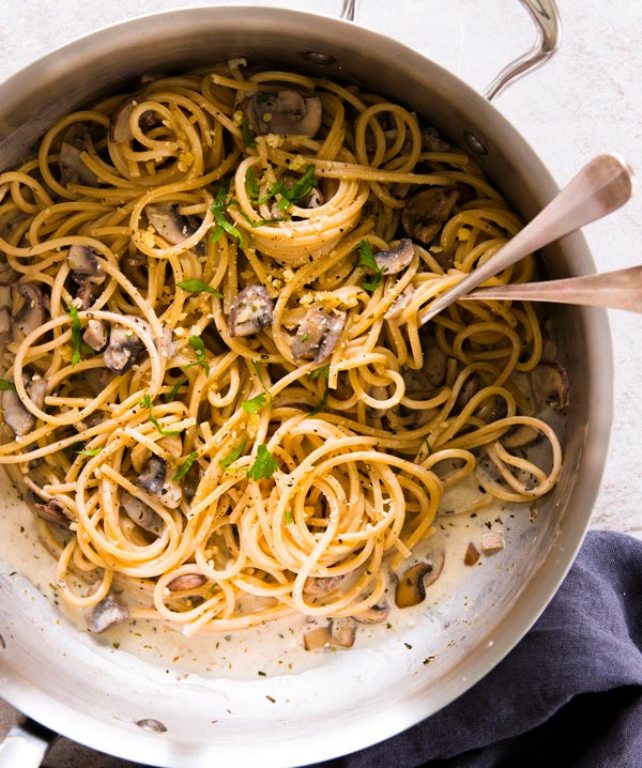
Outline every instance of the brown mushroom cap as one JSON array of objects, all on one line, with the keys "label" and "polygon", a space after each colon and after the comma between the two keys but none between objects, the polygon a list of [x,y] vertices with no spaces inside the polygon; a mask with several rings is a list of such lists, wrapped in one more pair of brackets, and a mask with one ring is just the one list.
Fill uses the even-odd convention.
[{"label": "brown mushroom cap", "polygon": [[464,557],[464,564],[468,566],[473,566],[479,561],[480,555],[479,551],[472,541],[470,542],[466,550]]},{"label": "brown mushroom cap", "polygon": [[256,135],[276,134],[287,135],[301,135],[311,138],[315,136],[321,125],[322,107],[320,98],[314,96],[305,98],[295,90],[281,90],[277,94],[261,92],[254,93],[243,101],[243,111],[250,130]]},{"label": "brown mushroom cap", "polygon": [[426,245],[430,244],[440,230],[443,224],[449,217],[457,201],[459,195],[458,191],[447,188],[440,188],[436,187],[423,190],[409,200],[402,212],[401,220],[403,228],[407,235],[414,240]]},{"label": "brown mushroom cap", "polygon": [[415,247],[410,239],[404,237],[396,248],[391,250],[382,250],[375,254],[374,258],[377,265],[385,275],[397,274],[407,268],[412,261],[415,255]]},{"label": "brown mushroom cap", "polygon": [[292,343],[292,355],[298,359],[312,359],[317,363],[322,363],[329,358],[338,343],[346,318],[346,312],[334,310],[328,312],[319,308],[313,308],[307,312],[297,331]]},{"label": "brown mushroom cap", "polygon": [[445,552],[443,547],[437,547],[431,554],[431,562],[419,562],[409,568],[398,581],[395,598],[396,604],[399,608],[411,607],[422,602],[426,596],[426,589],[438,579],[443,570],[445,559]]},{"label": "brown mushroom cap", "polygon": [[569,386],[568,377],[564,369],[555,362],[540,362],[530,373],[531,386],[536,403],[541,406],[548,405],[556,412],[563,413],[568,409],[569,401]]},{"label": "brown mushroom cap", "polygon": [[245,288],[234,297],[231,305],[229,319],[229,328],[231,337],[240,337],[254,334],[272,325],[274,303],[264,287],[260,285],[250,285]]},{"label": "brown mushroom cap", "polygon": [[106,277],[98,261],[99,253],[90,246],[72,245],[67,256],[67,261],[76,281],[88,281],[95,284],[99,284],[103,283]]},{"label": "brown mushroom cap", "polygon": [[121,497],[121,508],[134,523],[145,530],[158,536],[162,533],[164,525],[162,519],[153,509],[136,497],[124,491]]}]

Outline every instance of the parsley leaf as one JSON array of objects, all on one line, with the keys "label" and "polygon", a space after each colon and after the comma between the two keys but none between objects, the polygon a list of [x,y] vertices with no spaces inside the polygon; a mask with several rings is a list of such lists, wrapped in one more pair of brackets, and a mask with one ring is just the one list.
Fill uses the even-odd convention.
[{"label": "parsley leaf", "polygon": [[243,141],[245,147],[250,148],[256,148],[256,142],[252,133],[249,127],[249,125],[245,116],[243,116],[241,126]]},{"label": "parsley leaf", "polygon": [[329,377],[329,365],[325,365],[327,366],[322,366],[310,372],[309,377],[313,381],[318,379],[320,376],[327,380]]},{"label": "parsley leaf", "polygon": [[175,481],[179,481],[184,478],[198,457],[198,451],[194,451],[187,455],[185,460],[179,467],[173,478]]},{"label": "parsley leaf", "polygon": [[367,240],[362,240],[359,246],[360,266],[364,266],[374,273],[371,280],[364,279],[361,284],[365,291],[374,292],[381,282],[383,274],[383,268],[378,265],[375,259],[370,245]]},{"label": "parsley leaf", "polygon": [[278,468],[278,464],[270,452],[265,444],[258,444],[257,457],[247,473],[247,477],[254,480],[266,479],[272,476]]},{"label": "parsley leaf", "polygon": [[0,391],[14,390],[15,386],[13,382],[9,380],[4,379],[0,379]]},{"label": "parsley leaf", "polygon": [[224,232],[237,239],[243,248],[243,237],[237,228],[233,226],[226,216],[227,206],[228,186],[227,182],[221,182],[215,199],[212,205],[212,210],[216,223],[216,227],[213,234],[213,241],[217,243]]},{"label": "parsley leaf", "polygon": [[248,439],[244,437],[237,447],[232,450],[224,457],[220,460],[219,464],[227,470],[232,464],[236,462],[241,455],[245,447]]},{"label": "parsley leaf", "polygon": [[317,406],[314,407],[309,413],[310,416],[316,415],[324,410],[327,404],[329,394],[329,390],[327,386],[326,386],[321,399]]},{"label": "parsley leaf", "polygon": [[165,397],[165,401],[168,402],[175,400],[179,390],[183,384],[187,383],[188,380],[185,378],[181,378],[173,385],[171,390]]},{"label": "parsley leaf", "polygon": [[102,451],[102,447],[92,449],[85,449],[76,451],[77,454],[84,456],[90,457],[94,457]]},{"label": "parsley leaf", "polygon": [[180,435],[181,430],[174,430],[162,428],[158,420],[153,413],[153,408],[151,396],[149,394],[145,394],[139,404],[148,409],[149,413],[149,419],[159,433],[164,436]]},{"label": "parsley leaf", "polygon": [[74,305],[70,305],[68,308],[72,323],[71,333],[72,351],[71,366],[78,364],[81,360],[82,333],[80,319],[78,314],[78,310]]},{"label": "parsley leaf", "polygon": [[247,195],[250,199],[254,201],[258,200],[259,194],[259,187],[255,176],[255,172],[253,167],[248,169],[246,174],[245,187]]},{"label": "parsley leaf", "polygon": [[197,358],[195,362],[182,366],[185,368],[189,368],[195,365],[198,365],[203,368],[209,377],[210,369],[208,362],[207,364],[206,349],[204,343],[200,337],[196,336],[190,336],[188,340],[189,345],[194,349]]},{"label": "parsley leaf", "polygon": [[178,283],[177,286],[191,293],[208,292],[221,300],[223,298],[223,294],[219,291],[206,283],[198,279],[188,279]]},{"label": "parsley leaf", "polygon": [[242,408],[248,413],[253,414],[257,414],[262,408],[265,404],[267,397],[265,393],[261,393],[250,399],[246,400],[242,402]]},{"label": "parsley leaf", "polygon": [[303,176],[294,184],[288,188],[282,186],[278,191],[282,194],[282,199],[277,203],[277,208],[284,211],[288,209],[291,205],[307,197],[316,183],[314,176],[314,165],[307,164]]}]

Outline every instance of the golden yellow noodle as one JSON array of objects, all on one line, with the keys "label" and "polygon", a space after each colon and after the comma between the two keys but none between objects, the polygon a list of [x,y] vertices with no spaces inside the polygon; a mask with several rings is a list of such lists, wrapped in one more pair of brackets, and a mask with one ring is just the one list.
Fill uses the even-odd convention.
[{"label": "golden yellow noodle", "polygon": [[[209,71],[147,81],[133,97],[121,94],[59,120],[42,139],[36,157],[0,177],[0,248],[15,275],[13,316],[29,298],[16,285],[31,284],[45,297],[44,321],[25,333],[15,326],[5,349],[5,411],[11,394],[34,419],[31,428],[17,438],[6,426],[0,458],[25,485],[43,510],[53,499],[67,523],[42,522],[47,545],[58,553],[58,590],[67,603],[89,608],[124,588],[132,616],[169,620],[189,634],[200,629],[237,630],[290,613],[335,617],[356,616],[382,601],[388,567],[397,572],[410,562],[416,545],[431,535],[444,487],[475,477],[479,508],[495,499],[531,503],[553,487],[561,467],[561,451],[554,431],[536,416],[519,380],[542,359],[542,335],[531,307],[497,302],[457,304],[422,330],[418,318],[432,300],[497,251],[521,225],[469,156],[440,140],[408,109],[352,87],[290,73],[220,65]],[[410,197],[427,188],[460,193],[428,245],[415,244],[411,262],[398,274],[376,274],[366,254],[397,247],[401,215]],[[241,106],[243,99],[288,89],[319,97],[324,115],[317,135],[250,135]],[[327,360],[297,358],[292,342],[314,310],[345,318],[340,335]],[[140,343],[134,366],[109,372],[103,355],[80,341],[91,319]],[[229,316],[241,289],[262,285],[274,302],[271,324],[253,335],[234,335]],[[504,441],[520,426],[532,427],[550,443],[550,464],[544,471]],[[93,250],[102,279],[91,285],[91,299],[83,303],[68,259],[73,245]],[[185,226],[177,243],[153,223],[148,206],[162,205]],[[163,493],[152,492],[138,480],[153,455],[165,470]],[[123,508],[124,493],[138,500],[156,527],[141,527]],[[532,259],[525,259],[491,282],[524,281],[532,275]],[[65,179],[60,171],[71,144],[85,171]],[[316,206],[287,192],[300,183],[319,192]],[[313,581],[335,578],[327,590],[311,594]],[[442,380],[430,380],[432,362],[443,361]],[[115,141],[108,130],[120,119],[126,135]],[[46,383],[44,402],[31,394],[38,379]],[[485,473],[481,459],[496,469]]]}]

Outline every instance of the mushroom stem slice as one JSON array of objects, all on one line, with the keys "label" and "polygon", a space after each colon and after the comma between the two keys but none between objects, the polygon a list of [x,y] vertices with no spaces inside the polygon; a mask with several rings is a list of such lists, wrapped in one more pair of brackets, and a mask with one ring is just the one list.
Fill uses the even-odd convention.
[{"label": "mushroom stem slice", "polygon": [[89,616],[88,625],[89,630],[94,633],[100,633],[117,623],[121,622],[129,618],[129,612],[126,606],[118,600],[111,594],[109,594],[93,608]]},{"label": "mushroom stem slice", "polygon": [[82,336],[82,340],[92,349],[97,352],[101,351],[107,343],[107,331],[104,323],[100,320],[90,319],[87,326]]},{"label": "mushroom stem slice", "polygon": [[332,643],[332,634],[331,625],[316,628],[305,633],[303,639],[305,651],[316,650],[322,648],[329,647]]},{"label": "mushroom stem slice", "polygon": [[481,540],[481,549],[484,554],[493,554],[504,549],[505,545],[505,540],[503,531],[490,531],[483,534]]},{"label": "mushroom stem slice", "polygon": [[445,552],[443,547],[437,547],[431,554],[431,562],[420,562],[409,568],[398,581],[395,598],[396,604],[399,608],[411,607],[420,603],[426,598],[426,591],[439,577],[443,570],[445,559]]},{"label": "mushroom stem slice", "polygon": [[352,618],[335,618],[331,623],[331,627],[332,645],[347,648],[354,646],[356,632],[356,628]]}]

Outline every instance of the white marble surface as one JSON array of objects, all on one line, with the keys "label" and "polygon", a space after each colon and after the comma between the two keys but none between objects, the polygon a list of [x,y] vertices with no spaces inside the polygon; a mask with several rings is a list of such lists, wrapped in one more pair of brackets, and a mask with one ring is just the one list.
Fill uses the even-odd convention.
[{"label": "white marble surface", "polygon": [[[533,146],[561,185],[594,153],[617,150],[642,174],[642,47],[642,2],[631,0],[559,0],[565,29],[561,49],[546,66],[528,76],[497,99],[496,105]],[[517,0],[396,0],[361,0],[358,16],[359,23],[399,39],[447,67],[480,90],[504,64],[529,46],[533,37],[532,24]],[[642,441],[637,426],[642,423],[642,398],[637,388],[642,379],[642,316],[615,311],[610,313],[615,359],[615,417],[610,452],[592,526],[628,532],[642,539]],[[164,0],[23,0],[0,0],[0,81],[57,46],[87,32],[144,13],[181,7],[234,3]],[[642,260],[642,192],[625,209],[586,228],[585,233],[600,271],[635,265]],[[304,9],[330,14],[338,13],[340,0],[294,0],[275,2],[264,0],[256,4]],[[58,750],[57,765],[83,765],[86,761],[76,752]],[[13,713],[0,705],[0,735]],[[95,766],[121,766],[123,761],[93,759]]]}]

